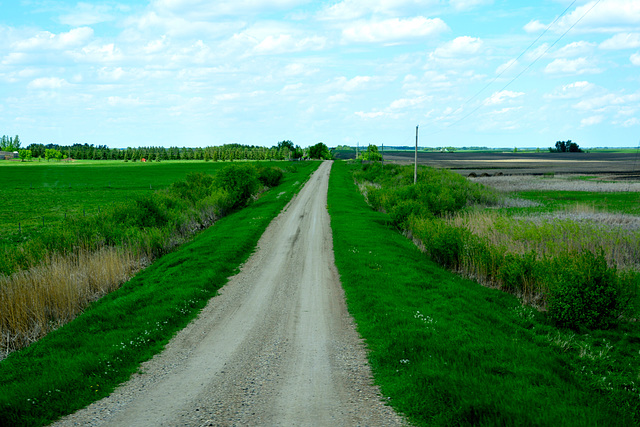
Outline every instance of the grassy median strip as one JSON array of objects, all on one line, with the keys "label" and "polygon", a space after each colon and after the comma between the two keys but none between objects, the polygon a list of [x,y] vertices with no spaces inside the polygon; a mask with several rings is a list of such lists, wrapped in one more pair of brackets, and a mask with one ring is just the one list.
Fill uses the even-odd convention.
[{"label": "grassy median strip", "polygon": [[347,299],[347,304],[370,351],[369,357],[375,380],[392,406],[417,425],[638,425],[638,390],[635,384],[616,384],[620,371],[637,369],[636,365],[620,366],[616,359],[633,360],[632,352],[638,353],[637,333],[630,331],[594,331],[587,337],[556,329],[548,324],[541,313],[520,303],[514,296],[481,286],[447,271],[432,262],[411,242],[389,225],[388,215],[371,210],[354,184],[349,164],[335,162],[330,180],[328,204],[333,232],[335,258]]},{"label": "grassy median strip", "polygon": [[0,363],[0,425],[25,426],[44,425],[108,395],[119,384],[127,380],[141,363],[161,351],[170,338],[191,321],[252,251],[262,233],[318,166],[318,162],[297,164],[297,173],[288,173],[279,186],[264,194],[251,205],[222,219],[174,252],[167,254],[115,291],[96,302],[78,318],[25,349],[11,354]]}]

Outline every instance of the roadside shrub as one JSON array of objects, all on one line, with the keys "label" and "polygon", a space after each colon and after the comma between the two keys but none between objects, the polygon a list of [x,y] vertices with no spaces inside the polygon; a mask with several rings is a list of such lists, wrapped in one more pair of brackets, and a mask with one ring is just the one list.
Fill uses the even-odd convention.
[{"label": "roadside shrub", "polygon": [[599,328],[606,328],[612,325],[624,309],[622,305],[620,279],[616,272],[615,267],[609,268],[603,254],[595,255],[589,251],[565,257],[557,275],[558,282],[551,290],[549,298],[548,311],[550,318],[560,326],[571,328],[585,327],[590,329]]},{"label": "roadside shrub", "polygon": [[278,186],[284,175],[282,169],[275,167],[262,167],[258,169],[258,179],[264,186],[269,187],[273,187]]},{"label": "roadside shrub", "polygon": [[233,208],[239,207],[245,205],[253,194],[260,188],[260,183],[257,171],[255,167],[248,165],[234,165],[223,168],[216,174],[214,182],[216,186],[228,192],[233,202]]},{"label": "roadside shrub", "polygon": [[534,291],[538,264],[537,255],[534,251],[522,255],[518,254],[505,254],[499,267],[496,276],[500,284],[500,288],[505,291],[522,295],[529,294]]},{"label": "roadside shrub", "polygon": [[208,174],[200,172],[192,172],[187,175],[185,181],[180,181],[172,184],[169,191],[176,194],[182,198],[188,200],[192,203],[196,201],[204,198],[211,194],[214,177]]},{"label": "roadside shrub", "polygon": [[432,216],[428,208],[419,202],[418,201],[409,199],[410,200],[402,200],[390,209],[390,217],[393,224],[398,227],[406,228],[406,223],[410,216],[414,216],[424,218],[428,218]]}]

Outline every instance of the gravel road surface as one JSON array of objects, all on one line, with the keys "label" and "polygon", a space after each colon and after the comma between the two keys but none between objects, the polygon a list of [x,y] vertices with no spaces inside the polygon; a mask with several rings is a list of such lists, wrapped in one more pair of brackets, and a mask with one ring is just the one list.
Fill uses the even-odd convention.
[{"label": "gravel road surface", "polygon": [[259,242],[257,250],[241,269],[188,327],[179,333],[167,346],[164,352],[142,366],[142,371],[108,397],[58,422],[57,426],[94,425],[125,426],[239,426],[256,425],[279,426],[373,426],[402,425],[402,419],[384,404],[377,388],[373,386],[363,344],[346,309],[343,292],[334,263],[332,237],[326,203],[331,162],[324,162],[298,195],[270,225]]}]

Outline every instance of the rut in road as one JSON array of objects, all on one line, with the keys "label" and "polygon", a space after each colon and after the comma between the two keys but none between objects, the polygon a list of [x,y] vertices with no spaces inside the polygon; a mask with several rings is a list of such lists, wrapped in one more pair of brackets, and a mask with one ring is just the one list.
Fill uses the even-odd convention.
[{"label": "rut in road", "polygon": [[402,425],[402,419],[382,403],[378,390],[372,384],[364,346],[347,311],[333,256],[332,236],[326,207],[328,180],[332,162],[323,162],[302,190],[270,225],[260,240],[256,252],[192,323],[170,342],[164,352],[142,366],[142,371],[108,397],[62,420],[59,425],[169,426],[188,425],[311,425],[315,426],[386,425]]}]

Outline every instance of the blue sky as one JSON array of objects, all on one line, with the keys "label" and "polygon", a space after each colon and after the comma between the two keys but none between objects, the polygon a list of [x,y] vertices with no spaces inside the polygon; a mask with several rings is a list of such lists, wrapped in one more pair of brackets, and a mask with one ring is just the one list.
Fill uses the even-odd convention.
[{"label": "blue sky", "polygon": [[550,147],[558,140],[572,140],[584,147],[636,147],[640,139],[640,2],[636,0],[565,1],[435,0],[350,0],[323,2],[300,0],[174,0],[85,2],[54,0],[0,0],[0,134],[19,135],[24,145],[34,142],[68,144],[79,142],[114,147],[139,146],[207,146],[234,143],[270,146],[286,138],[304,147],[321,141],[332,147],[340,144],[413,145],[416,125],[420,125],[420,146]]}]

